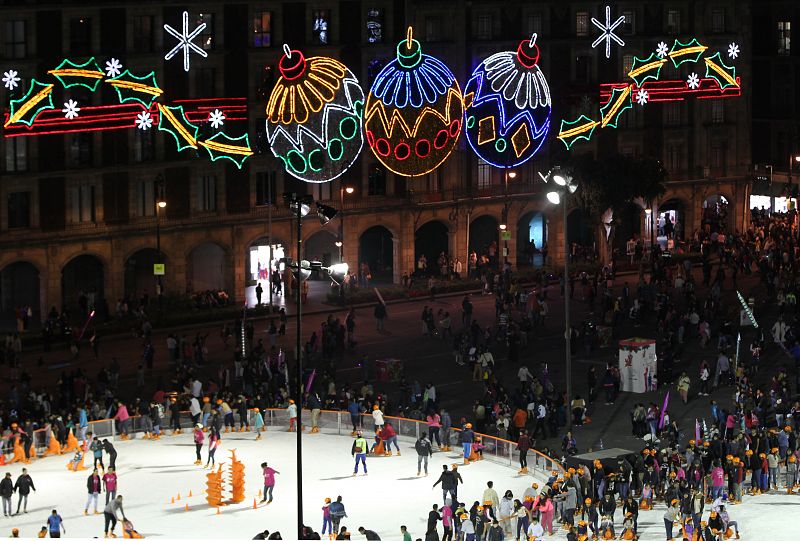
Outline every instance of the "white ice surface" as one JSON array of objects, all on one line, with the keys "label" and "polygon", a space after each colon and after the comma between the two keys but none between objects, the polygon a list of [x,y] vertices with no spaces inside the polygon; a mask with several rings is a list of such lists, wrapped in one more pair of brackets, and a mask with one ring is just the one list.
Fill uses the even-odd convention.
[{"label": "white ice surface", "polygon": [[[147,441],[117,442],[119,493],[124,496],[126,515],[146,538],[178,538],[250,539],[261,530],[280,531],[285,539],[295,538],[296,511],[295,434],[275,431],[265,432],[262,440],[256,442],[252,433],[223,434],[222,446],[217,452],[218,461],[229,463],[229,450],[235,448],[246,469],[246,501],[224,507],[220,515],[206,504],[204,490],[207,470],[194,465],[194,447],[190,434]],[[353,533],[353,539],[364,539],[356,532],[359,526],[374,530],[385,540],[400,539],[399,526],[405,523],[414,539],[423,538],[427,514],[433,502],[441,504],[441,490],[431,488],[443,465],[461,461],[456,452],[433,453],[427,477],[416,478],[416,457],[411,440],[401,441],[402,456],[368,458],[369,476],[352,477],[351,437],[317,434],[304,437],[304,501],[305,523],[320,532],[324,498],[342,496],[349,517],[341,522]],[[30,496],[27,514],[0,519],[0,537],[8,536],[12,527],[18,527],[24,537],[35,537],[53,507],[60,511],[69,538],[103,536],[103,515],[84,516],[88,471],[70,472],[66,468],[68,455],[35,460],[28,467],[38,491]],[[744,504],[731,507],[732,518],[738,520],[743,539],[797,540],[800,523],[800,497],[783,494],[746,497]],[[517,498],[535,479],[516,475],[517,470],[486,460],[459,468],[465,482],[459,489],[459,499],[469,504],[480,498],[488,480],[493,480],[500,496],[509,488]],[[639,522],[642,541],[662,541],[665,537],[661,504],[653,511],[641,512]],[[262,486],[260,463],[266,461],[279,472],[272,505],[251,508]],[[0,472],[11,472],[15,479],[23,465],[0,466]],[[181,501],[169,502],[180,493]],[[552,538],[564,538],[563,531]],[[121,537],[121,524],[115,532]]]}]

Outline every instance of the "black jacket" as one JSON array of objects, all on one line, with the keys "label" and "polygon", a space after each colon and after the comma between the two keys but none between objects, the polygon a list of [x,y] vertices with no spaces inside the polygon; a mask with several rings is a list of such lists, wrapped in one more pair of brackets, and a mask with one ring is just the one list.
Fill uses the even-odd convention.
[{"label": "black jacket", "polygon": [[603,499],[599,501],[598,507],[599,511],[602,516],[608,515],[613,516],[615,512],[616,508],[616,503],[614,499],[610,498],[609,500]]},{"label": "black jacket", "polygon": [[432,449],[430,441],[426,439],[419,439],[415,444],[415,449],[419,456],[432,456]]},{"label": "black jacket", "polygon": [[434,483],[434,487],[440,483],[442,484],[442,490],[451,490],[456,488],[456,480],[451,471],[443,471],[440,476],[438,480]]},{"label": "black jacket", "polygon": [[116,456],[117,452],[113,445],[110,441],[106,441],[104,444],[104,448],[105,452],[112,456]]},{"label": "black jacket", "polygon": [[10,498],[13,493],[14,489],[14,485],[11,479],[4,477],[0,482],[0,497],[8,497]]},{"label": "black jacket", "polygon": [[[87,490],[88,494],[94,494],[94,485],[93,481],[94,475],[90,475],[87,480]],[[102,480],[98,474],[97,478],[98,480],[97,489],[97,493],[102,493]]]},{"label": "black jacket", "polygon": [[15,490],[19,492],[20,495],[28,495],[32,488],[35,492],[35,487],[31,477],[27,474],[19,476],[14,487]]}]

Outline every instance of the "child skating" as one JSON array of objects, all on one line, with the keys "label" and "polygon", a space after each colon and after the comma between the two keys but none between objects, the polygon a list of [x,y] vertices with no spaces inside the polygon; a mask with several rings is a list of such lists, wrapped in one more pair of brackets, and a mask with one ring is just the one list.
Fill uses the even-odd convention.
[{"label": "child skating", "polygon": [[264,427],[264,422],[262,414],[258,408],[253,409],[253,428],[256,435],[256,440],[261,440],[261,433]]},{"label": "child skating", "polygon": [[297,406],[294,400],[290,399],[288,407],[286,408],[289,418],[289,426],[288,431],[292,432],[296,430],[297,418]]},{"label": "child skating", "polygon": [[323,518],[323,523],[321,533],[320,535],[326,535],[326,529],[329,536],[333,536],[333,530],[331,514],[330,510],[331,500],[330,498],[325,498],[323,508],[322,506]]}]

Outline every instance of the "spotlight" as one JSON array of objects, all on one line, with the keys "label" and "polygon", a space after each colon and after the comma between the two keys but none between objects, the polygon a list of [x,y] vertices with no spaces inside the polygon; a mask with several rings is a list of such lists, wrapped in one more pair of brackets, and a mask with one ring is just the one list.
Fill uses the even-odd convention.
[{"label": "spotlight", "polygon": [[499,227],[500,230],[505,231],[507,227],[506,224],[500,224]]},{"label": "spotlight", "polygon": [[548,192],[547,194],[547,198],[551,203],[556,204],[556,205],[560,203],[560,194],[557,192],[552,191],[554,192]]},{"label": "spotlight", "polygon": [[328,223],[337,215],[338,211],[334,208],[320,203],[316,203],[317,207],[317,213],[319,218],[322,225],[326,225]]},{"label": "spotlight", "polygon": [[566,178],[561,175],[557,174],[553,176],[553,179],[555,183],[561,186],[563,186],[567,185],[567,181]]}]

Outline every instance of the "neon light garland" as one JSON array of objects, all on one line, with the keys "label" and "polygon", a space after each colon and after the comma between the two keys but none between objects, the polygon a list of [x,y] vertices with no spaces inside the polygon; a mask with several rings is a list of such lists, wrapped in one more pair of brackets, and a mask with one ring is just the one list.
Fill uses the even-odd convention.
[{"label": "neon light garland", "polygon": [[[637,100],[641,105],[652,102],[679,101],[689,97],[701,99],[728,98],[741,95],[741,80],[736,76],[735,68],[725,65],[718,51],[714,55],[703,57],[708,48],[700,43],[696,38],[686,43],[675,40],[671,49],[667,50],[667,46],[664,42],[659,43],[656,51],[645,58],[635,57],[628,75],[634,83],[614,83],[601,85],[601,120],[597,121],[585,115],[573,121],[562,120],[558,137],[569,149],[579,140],[589,141],[598,126],[616,128],[621,114],[632,107],[632,96],[637,96]],[[686,81],[660,81],[661,68],[670,59],[676,68],[687,62],[699,63],[702,58],[706,67],[706,75],[702,80],[693,72]]]},{"label": "neon light garland", "polygon": [[[169,107],[154,103],[164,92],[157,84],[154,71],[140,77],[127,70],[119,73],[122,67],[118,59],[106,61],[107,73],[101,71],[94,56],[82,64],[66,58],[55,68],[47,72],[65,88],[83,86],[95,92],[101,81],[109,85],[117,92],[119,105],[81,106],[73,99],[66,101],[63,109],[55,109],[52,100],[53,83],[45,84],[34,79],[24,96],[10,101],[9,111],[5,116],[3,137],[14,137],[137,128],[145,130],[157,121],[160,130],[172,133],[180,151],[201,146],[207,150],[213,162],[221,158],[231,159],[240,169],[252,152],[247,134],[235,137],[220,132],[201,141],[197,140],[198,126],[194,123],[207,122],[212,119],[220,128],[219,117],[231,121],[248,121],[246,98],[216,98],[196,100],[176,100],[176,106]],[[5,73],[6,87],[18,81],[17,71]],[[243,145],[231,144],[243,140]]]},{"label": "neon light garland", "polygon": [[413,177],[423,175],[435,169],[445,161],[455,147],[461,131],[463,114],[463,99],[457,80],[448,67],[438,59],[422,53],[420,43],[413,39],[412,30],[409,26],[406,38],[397,45],[397,58],[385,66],[375,79],[367,99],[364,124],[368,144],[376,157],[383,165],[396,174]]},{"label": "neon light garland", "polygon": [[465,135],[473,151],[485,161],[498,168],[515,167],[530,160],[539,151],[549,132],[552,105],[549,86],[545,77],[538,65],[539,53],[535,33],[532,38],[521,42],[516,51],[499,52],[489,57],[478,65],[464,88],[465,120]]},{"label": "neon light garland", "polygon": [[597,28],[601,30],[601,34],[592,44],[592,48],[596,48],[600,43],[605,42],[605,55],[608,60],[611,55],[611,42],[612,40],[622,47],[625,46],[625,42],[614,33],[615,29],[625,22],[625,16],[620,16],[615,22],[611,23],[611,6],[605,6],[605,23],[600,22],[596,18],[592,17],[591,21]]},{"label": "neon light garland", "polygon": [[278,65],[281,76],[270,95],[266,110],[266,134],[273,154],[283,162],[286,172],[303,181],[314,183],[330,182],[348,170],[358,157],[363,146],[362,118],[363,114],[364,94],[356,77],[346,66],[337,60],[326,57],[306,58],[301,52],[284,45],[284,53]]}]

